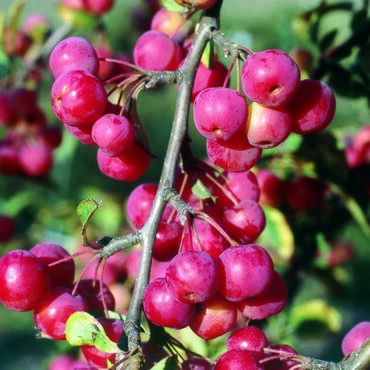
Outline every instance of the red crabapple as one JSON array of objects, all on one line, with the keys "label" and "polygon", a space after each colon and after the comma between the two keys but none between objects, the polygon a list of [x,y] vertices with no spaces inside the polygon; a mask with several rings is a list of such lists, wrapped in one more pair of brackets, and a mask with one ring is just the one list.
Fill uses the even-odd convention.
[{"label": "red crabapple", "polygon": [[66,340],[65,331],[65,324],[70,315],[78,311],[87,311],[88,307],[84,299],[79,295],[72,296],[70,289],[62,287],[55,287],[37,306],[34,311],[34,320],[37,327],[42,333],[43,336],[56,340]]},{"label": "red crabapple", "polygon": [[44,267],[37,257],[25,250],[14,250],[7,253],[0,258],[0,302],[6,307],[11,310],[18,311],[28,311],[32,310],[49,294],[51,287],[50,279]]},{"label": "red crabapple", "polygon": [[247,120],[246,128],[247,138],[250,144],[256,147],[265,148],[272,148],[282,143],[289,135],[292,129],[292,120],[289,112],[285,107],[273,108],[254,102],[249,107],[248,122]]},{"label": "red crabapple", "polygon": [[141,177],[147,170],[150,164],[150,155],[143,147],[140,142],[135,141],[129,151],[121,154],[117,157],[111,157],[103,152],[101,149],[98,149],[97,156],[97,160],[99,168],[103,174],[116,180],[123,181],[134,181]]},{"label": "red crabapple", "polygon": [[135,131],[133,125],[126,117],[113,114],[106,114],[97,120],[92,127],[92,138],[105,154],[113,157],[117,157],[121,154],[130,150],[133,144],[135,136]]},{"label": "red crabapple", "polygon": [[179,12],[171,11],[164,7],[158,10],[154,15],[151,22],[151,29],[159,31],[165,34],[171,38],[173,37],[181,39],[186,36],[190,29],[190,23],[186,21],[183,13]]},{"label": "red crabapple", "polygon": [[51,280],[53,286],[60,286],[71,287],[73,283],[75,274],[75,264],[73,259],[71,258],[63,262],[61,262],[50,267],[49,264],[62,260],[62,259],[70,257],[70,254],[61,246],[57,244],[49,242],[45,242],[37,244],[29,250],[31,253],[37,257],[46,270]]},{"label": "red crabapple", "polygon": [[211,140],[207,140],[206,144],[207,154],[209,158],[215,165],[220,167],[225,170],[233,172],[242,172],[250,169],[257,163],[260,158],[262,153],[262,149],[254,147],[249,144],[249,148],[240,150],[232,149],[222,145],[215,141]]},{"label": "red crabapple", "polygon": [[197,96],[194,102],[194,122],[197,129],[202,135],[208,139],[221,141],[221,142],[229,140],[232,136],[242,128],[246,121],[248,116],[248,106],[243,96],[237,91],[229,88],[217,87],[212,87],[201,91]]},{"label": "red crabapple", "polygon": [[263,354],[263,349],[269,345],[269,342],[264,332],[259,328],[255,326],[246,326],[238,329],[233,332],[229,337],[227,341],[227,350],[229,351],[234,349],[247,350],[252,352],[256,352],[256,357]]},{"label": "red crabapple", "polygon": [[215,295],[214,297],[200,304],[189,324],[190,327],[193,332],[200,337],[206,340],[210,340],[223,335],[230,331],[235,325],[237,317],[237,312],[236,305],[219,295]]},{"label": "red crabapple", "polygon": [[67,70],[85,69],[95,76],[98,76],[99,68],[99,60],[95,48],[85,39],[81,37],[68,37],[57,44],[54,48],[50,55],[49,62],[49,66],[55,78],[56,78],[63,72]]},{"label": "red crabapple", "polygon": [[93,124],[82,126],[73,126],[65,124],[64,125],[65,129],[71,134],[78,140],[82,143],[86,145],[93,146],[97,145],[92,137],[92,130]]},{"label": "red crabapple", "polygon": [[74,126],[83,126],[90,125],[102,116],[107,106],[107,94],[101,82],[87,70],[81,69],[77,70],[68,70],[59,75],[52,86],[51,95],[53,111],[59,120],[66,124]]},{"label": "red crabapple", "polygon": [[301,81],[297,91],[295,93],[287,105],[291,113],[293,121],[293,126],[292,131],[299,134],[305,134],[325,129],[329,125],[333,118],[335,113],[336,103],[335,97],[332,91],[324,82],[311,79],[307,79]]},{"label": "red crabapple", "polygon": [[185,328],[189,323],[194,314],[195,309],[195,305],[181,302],[174,299],[170,293],[164,278],[157,278],[149,283],[144,293],[143,302],[144,313],[153,324],[178,329]]},{"label": "red crabapple", "polygon": [[191,251],[186,251],[176,255],[171,261],[166,270],[166,275],[165,277],[167,286],[172,296],[177,300],[186,303],[198,303],[208,301],[217,292],[219,280],[218,273],[218,268],[214,259],[207,252]]},{"label": "red crabapple", "polygon": [[271,49],[251,54],[245,62],[242,69],[242,87],[247,97],[251,100],[265,105],[271,107],[278,107],[286,104],[298,88],[300,80],[300,72],[298,66],[290,56],[281,50]]},{"label": "red crabapple", "polygon": [[260,201],[259,201],[261,205],[267,205],[273,207],[279,207],[285,199],[286,191],[286,182],[269,169],[259,169],[256,173],[256,175],[260,189]]},{"label": "red crabapple", "polygon": [[147,70],[153,71],[176,70],[182,58],[182,51],[181,46],[171,39],[165,34],[159,31],[154,30],[150,30],[141,35],[134,46],[133,55],[134,60],[137,65]]},{"label": "red crabapple", "polygon": [[273,279],[274,269],[273,263],[271,258],[265,249],[255,244],[233,246],[224,251],[219,257],[220,281],[220,292],[224,297],[233,302],[241,301],[249,297],[257,296],[267,290]]},{"label": "red crabapple", "polygon": [[276,314],[280,313],[284,308],[287,302],[287,289],[284,281],[279,273],[275,271],[270,284],[267,290],[256,296],[248,298],[238,303],[238,309],[246,318],[256,320],[261,320]]},{"label": "red crabapple", "polygon": [[217,360],[214,370],[263,370],[262,365],[259,365],[258,360],[252,352],[238,349],[234,349],[226,352],[220,356]]},{"label": "red crabapple", "polygon": [[231,237],[240,243],[249,243],[255,241],[263,231],[266,225],[266,220],[263,208],[255,201],[247,199],[235,205],[229,207],[224,210],[222,222],[223,225]]},{"label": "red crabapple", "polygon": [[346,334],[342,341],[342,351],[345,356],[349,355],[351,353],[361,347],[364,342],[370,337],[370,322],[363,321],[352,327],[350,331]]}]

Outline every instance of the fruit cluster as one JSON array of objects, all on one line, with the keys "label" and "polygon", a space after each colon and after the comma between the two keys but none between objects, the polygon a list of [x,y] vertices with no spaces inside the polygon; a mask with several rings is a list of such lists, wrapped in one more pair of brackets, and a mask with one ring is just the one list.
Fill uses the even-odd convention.
[{"label": "fruit cluster", "polygon": [[48,124],[46,116],[44,112],[40,107],[38,103],[38,96],[35,90],[19,87],[6,92],[0,93],[0,127],[3,126],[5,134],[0,143],[0,174],[10,176],[18,174],[22,174],[31,177],[38,177],[46,174],[53,168],[53,151],[61,144],[62,138],[62,132],[59,126]]},{"label": "fruit cluster", "polygon": [[78,37],[70,37],[60,42],[54,49],[50,57],[50,67],[55,79],[51,92],[52,106],[55,114],[64,124],[66,128],[83,143],[91,145],[99,145],[97,159],[99,167],[104,174],[117,180],[132,181],[142,176],[150,164],[150,155],[135,136],[135,130],[131,121],[123,115],[119,113],[121,108],[108,102],[108,96],[102,81],[99,77],[99,60],[95,48],[85,39]]},{"label": "fruit cluster", "polygon": [[[115,310],[115,304],[114,297],[106,285],[95,279],[78,279],[75,283],[75,263],[72,257],[64,248],[57,244],[45,242],[36,245],[29,250],[14,250],[7,253],[0,258],[0,303],[9,309],[22,312],[33,311],[35,324],[42,337],[60,341],[66,339],[65,332],[66,321],[72,313],[79,311],[101,312],[103,310]],[[115,354],[110,354],[100,351],[94,346],[85,345],[80,348],[86,359],[95,366],[100,367],[106,366],[108,357],[114,363]],[[113,341],[117,342],[123,331],[123,321],[116,319],[101,318],[98,319],[105,331],[107,336]]]},{"label": "fruit cluster", "polygon": [[[335,110],[335,97],[331,90],[324,82],[310,79],[300,80],[300,72],[298,66],[289,55],[279,50],[272,49],[250,54],[243,65],[241,82],[246,99],[239,91],[223,87],[206,88],[199,93],[194,102],[194,122],[197,129],[207,140],[207,153],[210,160],[218,166],[226,170],[235,171],[242,171],[250,169],[258,162],[263,149],[273,148],[285,141],[291,132],[305,134],[321,130],[327,127],[333,118]],[[246,97],[251,103],[247,104]]]}]

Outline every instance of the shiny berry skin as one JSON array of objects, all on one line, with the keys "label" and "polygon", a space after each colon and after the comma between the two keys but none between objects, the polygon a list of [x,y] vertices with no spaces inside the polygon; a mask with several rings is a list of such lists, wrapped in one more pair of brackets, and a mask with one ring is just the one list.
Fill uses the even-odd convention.
[{"label": "shiny berry skin", "polygon": [[342,351],[345,356],[349,355],[351,353],[360,347],[370,336],[370,322],[364,321],[357,324],[353,327],[350,330],[345,336],[342,341]]},{"label": "shiny berry skin", "polygon": [[84,126],[92,124],[103,115],[107,105],[107,94],[101,82],[87,70],[80,69],[78,70],[68,70],[59,75],[52,86],[51,93],[52,104],[53,110],[58,119],[64,123],[73,126]]},{"label": "shiny berry skin", "polygon": [[34,320],[37,327],[44,337],[50,338],[56,340],[66,340],[65,331],[66,322],[70,315],[78,311],[87,311],[88,307],[84,299],[79,295],[72,296],[70,289],[62,287],[55,287],[39,304],[34,311]]},{"label": "shiny berry skin", "polygon": [[100,148],[97,152],[97,160],[99,168],[103,174],[116,180],[123,181],[134,181],[141,177],[147,170],[150,164],[151,157],[138,141],[135,140],[130,150],[116,157],[111,157],[103,152]]},{"label": "shiny berry skin", "polygon": [[167,286],[170,292],[175,299],[185,303],[198,303],[208,301],[216,292],[218,288],[218,269],[215,261],[208,253],[196,251],[187,251],[179,254],[172,259],[166,271],[166,280]]},{"label": "shiny berry skin", "polygon": [[252,200],[246,200],[225,209],[223,214],[222,223],[226,230],[234,240],[244,244],[253,242],[257,239],[264,229],[266,225],[266,217],[263,208],[256,202]]},{"label": "shiny berry skin", "polygon": [[220,281],[220,292],[224,297],[233,302],[237,302],[247,298],[256,296],[263,293],[269,286],[272,281],[274,272],[274,267],[271,258],[265,249],[255,244],[249,244],[247,245],[233,246],[224,251],[219,257]]},{"label": "shiny berry skin", "polygon": [[179,44],[171,39],[165,34],[159,31],[154,30],[150,30],[141,35],[134,46],[133,57],[136,64],[144,69],[152,71],[160,71],[169,70],[173,71],[177,69],[182,59],[182,50]]},{"label": "shiny berry skin", "polygon": [[206,340],[210,340],[223,335],[232,330],[236,322],[237,316],[237,311],[236,304],[227,300],[219,295],[215,295],[214,297],[207,301],[198,305],[194,315],[189,325],[193,332],[200,337]]},{"label": "shiny berry skin", "polygon": [[178,329],[184,328],[188,325],[194,314],[195,309],[195,305],[181,302],[178,301],[173,298],[168,288],[164,278],[158,278],[150,282],[145,291],[143,299],[143,304],[144,312],[148,319],[155,325],[168,327]]},{"label": "shiny berry skin", "polygon": [[81,37],[70,37],[63,40],[56,45],[50,55],[49,61],[49,65],[55,79],[62,73],[67,70],[84,69],[88,70],[92,75],[98,76],[99,68],[99,60],[95,48],[85,39]]},{"label": "shiny berry skin", "polygon": [[0,302],[9,309],[16,311],[28,311],[32,310],[49,294],[51,287],[51,282],[49,277],[41,262],[30,252],[23,250],[14,250],[7,253],[0,258]]},{"label": "shiny berry skin", "polygon": [[[81,348],[82,352],[86,359],[91,364],[100,368],[107,368],[107,360],[115,364],[116,354],[108,353],[102,351],[98,349],[94,346],[83,345]],[[98,322],[102,325],[105,332],[108,338],[115,343],[118,343],[120,337],[124,330],[124,325],[123,321],[115,319],[105,318],[97,318]]]},{"label": "shiny berry skin", "polygon": [[280,50],[272,49],[255,53],[249,56],[242,68],[242,87],[247,97],[251,100],[265,105],[271,107],[278,107],[286,104],[298,88],[300,80],[300,72],[298,66],[289,55]]},{"label": "shiny berry skin", "polygon": [[50,266],[48,264],[62,260],[62,259],[70,257],[70,254],[61,246],[57,244],[48,242],[47,242],[37,244],[29,250],[33,254],[37,257],[42,264],[46,270],[51,280],[53,286],[60,286],[71,287],[73,284],[75,273],[75,264],[73,259],[71,258],[63,262]]},{"label": "shiny berry skin", "polygon": [[292,115],[293,121],[292,131],[299,134],[305,134],[325,129],[330,123],[334,117],[336,106],[336,100],[334,95],[328,85],[321,81],[311,79],[307,79],[301,81],[297,91],[295,93],[289,102],[287,106]]},{"label": "shiny berry skin", "polygon": [[[245,326],[234,331],[229,337],[227,341],[227,350],[231,350],[236,349],[246,350],[258,353],[262,355],[263,349],[269,345],[269,342],[264,332],[259,328],[255,326]],[[255,355],[258,357],[258,354]]]},{"label": "shiny berry skin", "polygon": [[228,88],[217,87],[213,88],[208,88],[200,92],[197,96],[194,102],[194,108],[193,112],[195,125],[200,134],[208,139],[221,141],[227,141],[237,132],[242,128],[246,121],[248,116],[248,106],[243,96],[238,91]]},{"label": "shiny berry skin", "polygon": [[128,152],[131,148],[134,142],[135,132],[133,125],[128,119],[122,116],[113,114],[106,114],[97,120],[92,127],[92,137],[96,144],[109,156],[116,157],[125,152]]},{"label": "shiny berry skin", "polygon": [[260,294],[256,296],[248,298],[242,301],[238,302],[238,309],[246,318],[256,320],[261,320],[269,317],[276,314],[280,313],[284,308],[287,302],[287,297],[288,297],[286,284],[279,273],[275,271],[272,280],[267,289]]},{"label": "shiny berry skin", "polygon": [[263,366],[259,364],[257,359],[252,352],[238,349],[234,349],[226,352],[220,356],[217,360],[214,370],[263,370]]},{"label": "shiny berry skin", "polygon": [[211,140],[207,140],[206,144],[207,154],[211,162],[225,170],[233,172],[242,172],[251,169],[259,160],[261,156],[262,152],[261,148],[254,147],[249,144],[249,147],[241,150],[229,148],[215,141]]},{"label": "shiny berry skin", "polygon": [[287,139],[292,130],[292,119],[289,111],[285,107],[273,108],[254,102],[249,107],[249,111],[248,120],[246,126],[246,133],[248,141],[252,146],[263,148],[272,148],[277,146]]}]

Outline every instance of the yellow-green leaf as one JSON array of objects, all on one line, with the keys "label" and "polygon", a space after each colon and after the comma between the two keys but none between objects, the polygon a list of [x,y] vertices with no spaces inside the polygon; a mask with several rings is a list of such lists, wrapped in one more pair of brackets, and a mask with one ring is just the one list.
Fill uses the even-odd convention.
[{"label": "yellow-green leaf", "polygon": [[178,369],[178,365],[177,356],[175,355],[171,355],[167,357],[166,357],[160,361],[155,365],[150,369],[152,370],[176,370]]},{"label": "yellow-green leaf", "polygon": [[188,10],[188,8],[183,6],[179,4],[174,0],[161,0],[161,4],[166,8],[171,11],[176,12],[187,12]]},{"label": "yellow-green leaf", "polygon": [[86,246],[90,245],[88,239],[87,240],[86,230],[88,221],[89,221],[95,212],[100,206],[102,202],[103,201],[98,201],[91,198],[83,200],[78,206],[77,209],[77,213],[81,221],[82,225],[81,233],[83,238],[82,242],[84,246]]},{"label": "yellow-green leaf", "polygon": [[115,343],[109,339],[105,332],[103,327],[95,317],[86,312],[75,312],[67,319],[65,332],[68,343],[72,346],[90,345],[95,347],[104,352],[111,353],[117,353],[121,351]]}]

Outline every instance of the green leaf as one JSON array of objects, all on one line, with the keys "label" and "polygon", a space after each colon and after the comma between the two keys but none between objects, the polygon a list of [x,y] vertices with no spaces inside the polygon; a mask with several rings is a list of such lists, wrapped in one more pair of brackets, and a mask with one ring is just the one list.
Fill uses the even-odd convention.
[{"label": "green leaf", "polygon": [[263,206],[266,218],[266,226],[263,232],[258,239],[258,242],[266,247],[272,258],[274,263],[283,265],[288,264],[294,252],[294,237],[291,229],[284,215],[278,209],[267,206]]},{"label": "green leaf", "polygon": [[65,332],[68,343],[72,346],[91,345],[104,352],[109,353],[117,353],[122,352],[114,342],[109,339],[105,332],[103,327],[95,317],[86,312],[75,312],[67,319]]},{"label": "green leaf", "polygon": [[323,332],[328,333],[338,332],[340,330],[342,323],[342,317],[339,311],[322,299],[314,299],[297,306],[292,309],[290,321],[296,332],[306,337],[309,336],[323,335]]},{"label": "green leaf", "polygon": [[166,357],[160,361],[149,370],[177,370],[178,368],[178,364],[177,357],[176,355],[173,355]]},{"label": "green leaf", "polygon": [[202,64],[207,68],[209,69],[213,69],[214,67],[214,43],[211,39],[210,41],[208,41],[202,55],[201,60]]},{"label": "green leaf", "polygon": [[88,221],[89,221],[95,212],[100,206],[102,202],[103,201],[97,201],[91,198],[83,200],[78,206],[77,209],[77,213],[81,221],[82,225],[81,233],[82,235],[82,242],[84,246],[89,246],[90,244],[87,238],[86,231]]},{"label": "green leaf", "polygon": [[169,10],[175,12],[186,12],[190,9],[179,4],[174,0],[161,0],[161,4]]},{"label": "green leaf", "polygon": [[65,23],[70,25],[74,27],[89,28],[93,28],[97,25],[98,21],[98,17],[88,13],[81,10],[76,10],[62,4],[58,4],[58,11],[59,15],[64,22]]},{"label": "green leaf", "polygon": [[212,195],[209,191],[207,187],[204,185],[200,179],[197,179],[196,183],[192,186],[192,190],[193,194],[197,196],[198,198],[203,200],[206,199],[212,199],[214,202],[217,198],[217,197]]},{"label": "green leaf", "polygon": [[327,267],[328,265],[328,261],[329,255],[331,251],[331,247],[329,243],[327,241],[323,234],[319,233],[316,236],[316,240],[318,248],[319,256],[319,257],[314,260],[315,265],[319,267]]}]

